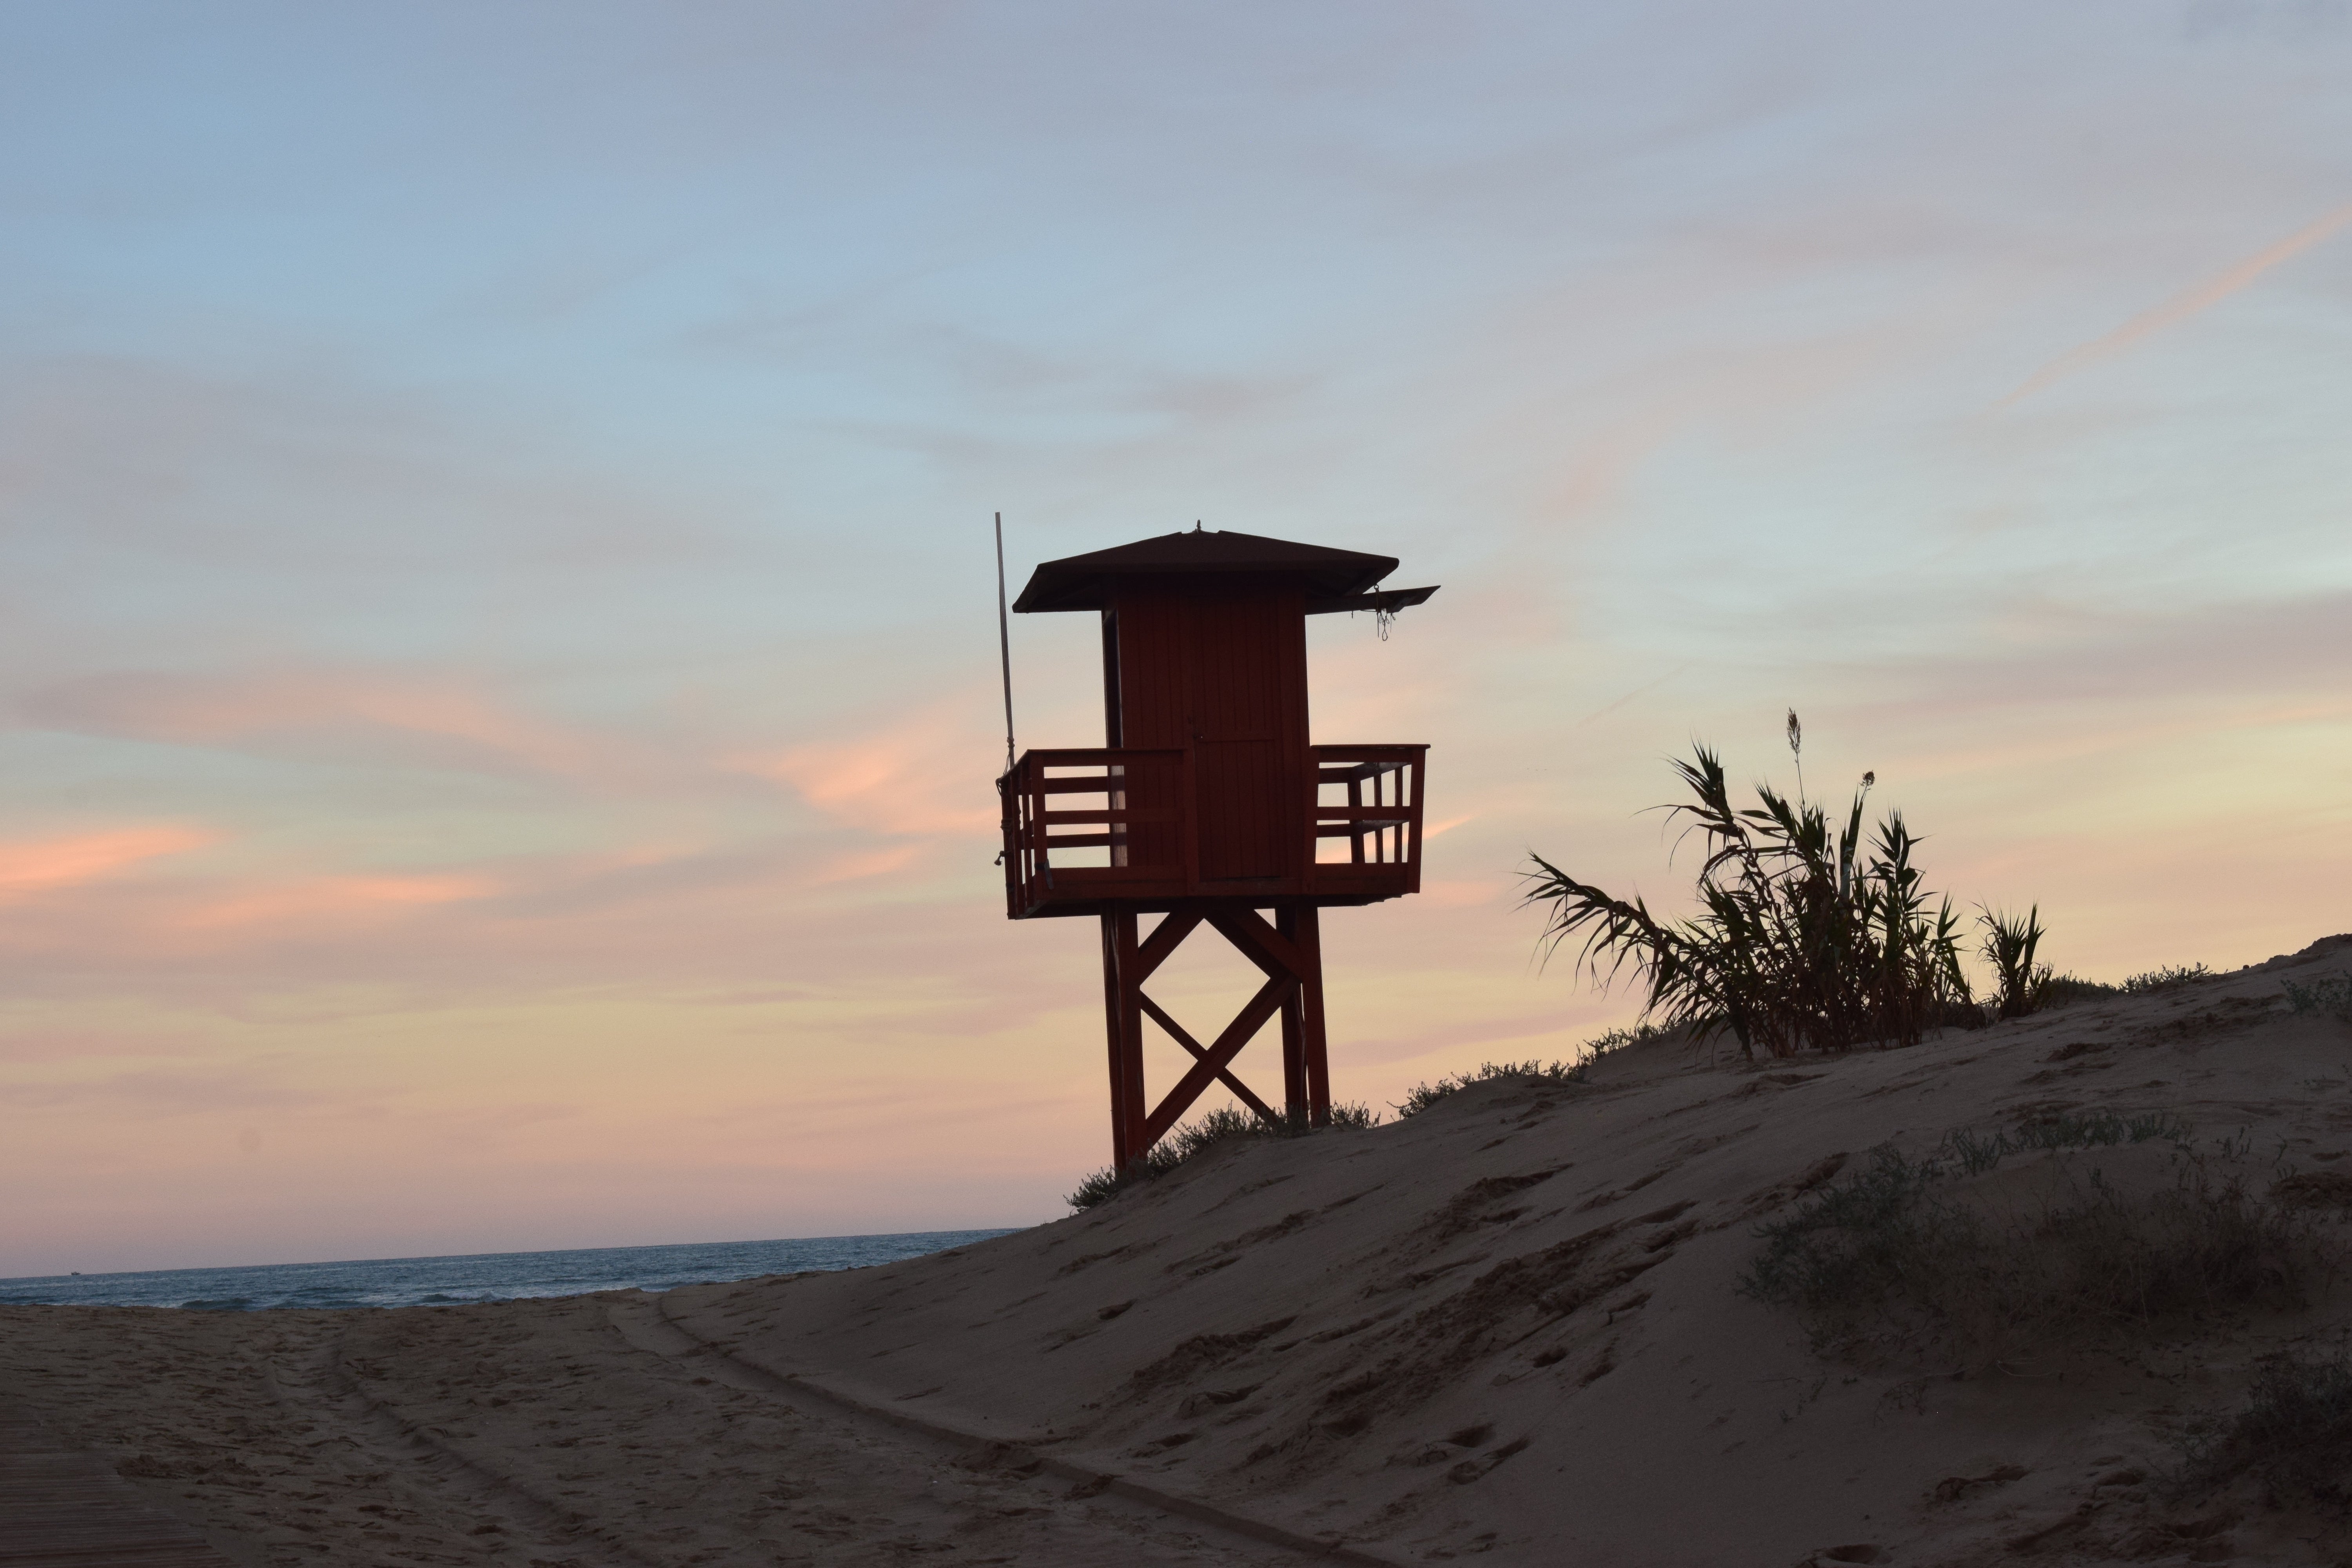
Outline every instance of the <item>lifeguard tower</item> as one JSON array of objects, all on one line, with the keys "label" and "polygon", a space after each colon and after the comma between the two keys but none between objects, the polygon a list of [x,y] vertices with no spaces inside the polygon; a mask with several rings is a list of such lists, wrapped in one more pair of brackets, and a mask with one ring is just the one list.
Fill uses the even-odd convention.
[{"label": "lifeguard tower", "polygon": [[[1309,734],[1305,617],[1349,610],[1385,616],[1429,598],[1435,587],[1381,591],[1395,558],[1199,528],[1039,565],[1012,606],[1020,613],[1093,611],[1100,616],[1106,729],[1103,749],[1027,751],[1000,778],[1008,918],[1095,916],[1100,923],[1108,1024],[1114,1166],[1122,1170],[1142,1158],[1214,1081],[1263,1118],[1328,1124],[1330,1110],[1319,927],[1322,908],[1369,904],[1419,890],[1426,744],[1313,745]],[[1266,976],[1264,985],[1210,1044],[1199,1043],[1143,990],[1151,974],[1202,924],[1220,933]],[[1279,1115],[1232,1070],[1235,1056],[1277,1013],[1281,1019],[1285,1110]],[[1191,1068],[1149,1110],[1143,1076],[1143,1023],[1147,1016],[1194,1058]],[[1139,930],[1145,914],[1161,916],[1147,935]]]}]

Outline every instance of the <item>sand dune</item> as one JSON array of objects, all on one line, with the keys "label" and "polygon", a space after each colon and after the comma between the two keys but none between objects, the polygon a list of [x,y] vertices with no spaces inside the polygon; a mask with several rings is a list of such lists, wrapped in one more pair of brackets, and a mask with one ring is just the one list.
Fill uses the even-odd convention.
[{"label": "sand dune", "polygon": [[[2150,995],[2070,1008],[1904,1050],[1754,1065],[1660,1044],[1607,1059],[1582,1086],[1488,1085],[1373,1132],[1230,1147],[1087,1215],[943,1255],[855,1272],[479,1308],[215,1315],[101,1309],[5,1309],[4,1389],[241,1561],[257,1563],[1213,1563],[1302,1560],[1627,1564],[2346,1562],[2352,1534],[2340,1514],[2269,1510],[2247,1489],[2179,1503],[2155,1486],[2194,1414],[2231,1405],[2261,1356],[2294,1343],[2335,1343],[2352,1317],[2341,1289],[2292,1313],[2237,1317],[1972,1369],[1932,1343],[1858,1359],[1817,1353],[1796,1316],[1734,1291],[1760,1221],[1881,1142],[1911,1148],[2057,1110],[2174,1110],[2257,1185],[2352,1159],[2352,1027],[2284,1007],[2282,984],[2352,969],[2352,938],[2334,938],[2292,958]],[[2063,1156],[2127,1173],[2132,1150]]]}]

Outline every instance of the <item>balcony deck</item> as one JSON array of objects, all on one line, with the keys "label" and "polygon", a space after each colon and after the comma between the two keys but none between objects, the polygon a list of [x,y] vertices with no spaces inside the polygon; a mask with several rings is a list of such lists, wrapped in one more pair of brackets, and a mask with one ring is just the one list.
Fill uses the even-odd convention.
[{"label": "balcony deck", "polygon": [[1202,837],[1223,830],[1205,816],[1191,749],[1032,750],[1000,780],[1008,914],[1013,919],[1167,910],[1189,900],[1218,897],[1339,907],[1371,903],[1419,891],[1426,744],[1311,746],[1311,777],[1301,781],[1295,813],[1283,821],[1284,843],[1273,876],[1202,878]]}]

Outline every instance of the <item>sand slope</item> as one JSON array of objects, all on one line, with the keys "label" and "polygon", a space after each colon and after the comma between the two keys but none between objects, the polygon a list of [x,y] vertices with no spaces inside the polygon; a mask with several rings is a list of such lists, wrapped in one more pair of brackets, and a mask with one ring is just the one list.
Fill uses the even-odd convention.
[{"label": "sand slope", "polygon": [[1201,1563],[1298,1560],[1280,1541],[1342,1542],[1349,1561],[1612,1563],[2346,1562],[2352,1533],[2340,1517],[2267,1512],[2244,1490],[2179,1509],[2150,1488],[2187,1416],[2233,1402],[2254,1360],[2283,1344],[2335,1342],[2352,1312],[2341,1290],[2307,1310],[1976,1373],[1925,1351],[1868,1366],[1817,1356],[1794,1317],[1735,1293],[1758,1224],[1848,1157],[1887,1141],[1913,1149],[2054,1107],[2178,1110],[2254,1184],[2352,1158],[2352,1027],[2285,1010],[2281,983],[2352,970],[2352,937],[2156,995],[2075,1007],[1906,1050],[1754,1066],[1661,1045],[1610,1059],[1581,1087],[1482,1087],[1390,1129],[1227,1149],[1089,1214],[951,1253],[869,1270],[492,1309],[221,1316],[37,1308],[0,1312],[2,1384],[254,1562]]}]

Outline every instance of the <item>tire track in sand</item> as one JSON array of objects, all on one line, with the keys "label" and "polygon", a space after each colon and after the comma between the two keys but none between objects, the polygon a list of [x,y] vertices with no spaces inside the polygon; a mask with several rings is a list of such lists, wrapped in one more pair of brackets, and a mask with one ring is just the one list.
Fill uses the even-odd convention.
[{"label": "tire track in sand", "polygon": [[698,1336],[669,1312],[667,1295],[613,1303],[612,1321],[614,1331],[641,1351],[704,1366],[715,1379],[810,1415],[846,1415],[938,1452],[1017,1474],[1048,1475],[1075,1483],[1067,1498],[1116,1498],[1143,1516],[1207,1527],[1257,1560],[1266,1561],[1265,1548],[1276,1548],[1282,1559],[1348,1563],[1360,1568],[1402,1568],[1395,1560],[1339,1542],[1317,1538],[1119,1475],[863,1401],[807,1379],[776,1373]]},{"label": "tire track in sand", "polygon": [[[356,1319],[326,1341],[309,1369],[310,1388],[298,1397],[272,1357],[262,1363],[268,1392],[289,1411],[312,1419],[338,1419],[347,1429],[342,1438],[362,1452],[372,1446],[396,1462],[404,1460],[413,1480],[423,1481],[452,1510],[482,1517],[470,1533],[493,1533],[483,1527],[495,1524],[499,1548],[530,1550],[531,1562],[577,1563],[583,1545],[611,1568],[664,1568],[664,1563],[605,1535],[592,1516],[566,1505],[433,1430],[361,1385],[350,1364],[352,1342],[360,1324]],[[526,1548],[518,1536],[537,1536],[538,1549]],[[350,1433],[355,1427],[373,1440],[373,1446]]]}]

